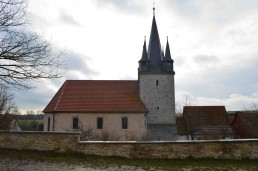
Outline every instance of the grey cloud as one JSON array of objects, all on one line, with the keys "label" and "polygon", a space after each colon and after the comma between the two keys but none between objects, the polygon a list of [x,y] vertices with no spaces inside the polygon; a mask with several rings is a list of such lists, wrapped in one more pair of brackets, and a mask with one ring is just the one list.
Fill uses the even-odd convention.
[{"label": "grey cloud", "polygon": [[[230,87],[234,90],[235,93],[243,94],[247,94],[250,95],[255,92],[258,92],[256,85],[258,84],[258,77],[257,70],[258,66],[258,62],[257,60],[255,64],[254,62],[251,66],[248,66],[244,68],[237,66],[235,68],[230,74],[222,76],[224,84]],[[240,63],[239,65],[241,65]]]},{"label": "grey cloud", "polygon": [[220,58],[216,56],[210,55],[203,55],[199,54],[201,55],[197,55],[193,57],[194,62],[196,62],[198,64],[206,64],[204,65],[216,63],[220,62]]},{"label": "grey cloud", "polygon": [[141,1],[132,0],[128,1],[130,0],[95,0],[96,4],[101,7],[107,7],[105,6],[110,5],[114,7],[120,11],[123,12],[134,12],[138,13],[142,11],[144,11],[144,5],[139,2]]},{"label": "grey cloud", "polygon": [[231,1],[224,0],[218,1],[201,1],[195,0],[197,1],[181,0],[166,0],[167,8],[169,9],[173,9],[178,15],[178,17],[182,17],[192,24],[199,25],[203,25],[201,26],[207,27],[207,25],[214,25],[214,24],[219,26],[224,25],[229,25],[233,22],[237,21],[244,18],[247,15],[253,11],[257,11],[258,5],[257,0],[252,0],[248,1],[244,0],[235,0],[233,4]]},{"label": "grey cloud", "polygon": [[77,71],[83,74],[84,75],[93,76],[97,74],[98,74],[98,72],[90,68],[88,63],[90,60],[90,58],[82,54],[81,54],[74,52],[70,51],[72,52],[68,52],[66,56],[66,61],[68,69],[68,71]]},{"label": "grey cloud", "polygon": [[[213,68],[203,68],[199,70],[192,71],[184,75],[179,78],[175,77],[176,79],[176,86],[179,89],[184,90],[193,94],[193,96],[199,97],[214,98],[222,98],[220,99],[226,98],[235,93],[240,94],[250,95],[257,92],[258,76],[257,72],[258,64],[258,59],[254,60],[255,54],[253,57],[249,57],[247,64],[241,63],[241,61],[232,63],[231,65],[225,65],[219,64]],[[203,60],[202,57],[199,57],[198,60]],[[208,60],[203,63],[207,62],[211,62]]]},{"label": "grey cloud", "polygon": [[59,20],[64,23],[68,25],[79,26],[80,26],[80,23],[74,19],[74,18],[71,13],[71,15],[70,15],[66,13],[68,12],[61,11],[59,15]]},{"label": "grey cloud", "polygon": [[[17,103],[19,109],[29,109],[27,110],[34,109],[43,110],[48,103],[55,94],[57,92],[47,86],[45,82],[39,82],[41,81],[33,83],[35,87],[35,88],[27,90],[24,90],[16,89],[12,91],[15,95],[15,100]],[[68,69],[67,70],[63,77],[58,79],[49,80],[48,84],[49,84],[53,87],[59,89],[65,81],[65,80],[70,79],[78,79],[78,77],[75,73],[80,73],[80,74],[85,76],[85,79],[91,79],[95,75],[98,73],[90,68],[87,63],[90,59],[86,56],[82,54],[79,54],[75,52],[68,52],[65,57]]]},{"label": "grey cloud", "polygon": [[129,75],[125,75],[121,77],[120,76],[119,80],[135,80],[135,77]]},{"label": "grey cloud", "polygon": [[55,92],[39,82],[37,85],[37,87],[32,89],[27,90],[23,90],[17,89],[12,92],[15,94],[15,100],[18,106],[18,110],[19,109],[25,110],[23,109],[31,110],[36,109],[42,111],[45,107],[56,92]]},{"label": "grey cloud", "polygon": [[197,1],[181,0],[167,0],[166,3],[167,3],[169,7],[173,8],[173,10],[175,10],[180,13],[184,15],[186,15],[190,17],[198,16],[200,11],[200,8],[196,2]]},{"label": "grey cloud", "polygon": [[175,56],[174,59],[174,66],[176,67],[179,66],[177,67],[181,67],[185,65],[186,65],[185,57],[183,56]]}]

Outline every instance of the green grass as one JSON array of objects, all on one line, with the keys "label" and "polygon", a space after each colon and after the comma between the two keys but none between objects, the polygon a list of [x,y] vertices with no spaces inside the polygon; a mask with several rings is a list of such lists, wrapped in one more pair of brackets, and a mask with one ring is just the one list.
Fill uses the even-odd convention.
[{"label": "green grass", "polygon": [[44,120],[18,120],[19,125],[20,124],[29,125],[34,121],[40,124],[43,124],[44,122]]},{"label": "green grass", "polygon": [[130,166],[134,166],[143,168],[147,170],[153,169],[168,170],[181,170],[184,168],[194,168],[194,171],[203,170],[216,170],[218,171],[223,170],[227,171],[228,170],[240,170],[238,169],[247,170],[258,171],[258,160],[226,160],[204,159],[131,159],[115,157],[107,157],[93,156],[75,153],[65,153],[43,152],[36,151],[20,150],[0,149],[0,157],[7,157],[17,159],[30,159],[38,161],[54,162],[55,163],[64,162],[68,164],[77,164],[90,166],[94,167],[113,166],[124,166],[122,165]]}]

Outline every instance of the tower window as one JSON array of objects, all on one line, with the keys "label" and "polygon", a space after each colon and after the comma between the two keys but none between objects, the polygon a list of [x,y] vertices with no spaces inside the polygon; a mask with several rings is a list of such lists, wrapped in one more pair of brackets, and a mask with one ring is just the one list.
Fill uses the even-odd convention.
[{"label": "tower window", "polygon": [[103,118],[99,117],[97,119],[97,129],[103,129]]},{"label": "tower window", "polygon": [[159,80],[156,80],[156,84],[158,87],[159,83]]},{"label": "tower window", "polygon": [[159,110],[159,107],[157,107],[157,110]]}]

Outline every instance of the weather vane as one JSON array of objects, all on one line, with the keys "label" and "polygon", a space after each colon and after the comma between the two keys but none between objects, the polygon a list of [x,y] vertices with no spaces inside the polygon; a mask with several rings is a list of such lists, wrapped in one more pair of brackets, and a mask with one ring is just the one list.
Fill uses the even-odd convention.
[{"label": "weather vane", "polygon": [[155,2],[153,2],[153,16],[155,16]]}]

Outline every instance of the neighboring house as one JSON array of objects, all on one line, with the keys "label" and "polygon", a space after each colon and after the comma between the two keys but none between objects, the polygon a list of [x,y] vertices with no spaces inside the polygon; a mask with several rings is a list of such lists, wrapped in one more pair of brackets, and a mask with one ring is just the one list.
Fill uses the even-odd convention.
[{"label": "neighboring house", "polygon": [[181,136],[185,136],[185,138],[193,140],[199,140],[220,139],[233,138],[233,134],[226,111],[224,106],[185,106],[183,110],[183,116],[178,118],[177,119],[177,123],[178,135]]},{"label": "neighboring house", "polygon": [[0,130],[4,130],[17,131],[21,131],[21,129],[14,115],[2,114],[0,114]]},{"label": "neighboring house", "polygon": [[258,111],[251,112],[245,111],[247,112],[236,112],[235,117],[232,123],[231,122],[231,126],[235,134],[235,138],[258,138]]},{"label": "neighboring house", "polygon": [[188,137],[188,133],[185,120],[183,116],[178,116],[176,117],[177,133],[177,140],[186,140],[191,139]]},{"label": "neighboring house", "polygon": [[230,124],[232,123],[235,117],[236,111],[227,111],[228,116]]},{"label": "neighboring house", "polygon": [[[44,110],[45,115],[44,120],[44,131],[80,131],[89,132],[90,129],[97,134],[115,134],[122,140],[139,140],[143,139],[152,140],[176,140],[175,98],[174,77],[173,59],[171,57],[168,39],[166,44],[165,55],[161,47],[155,16],[153,16],[151,31],[148,48],[144,39],[142,56],[139,61],[138,76],[138,80],[131,81],[129,80],[114,81],[88,80],[67,80],[62,86]],[[126,65],[122,60],[118,65]]]}]

